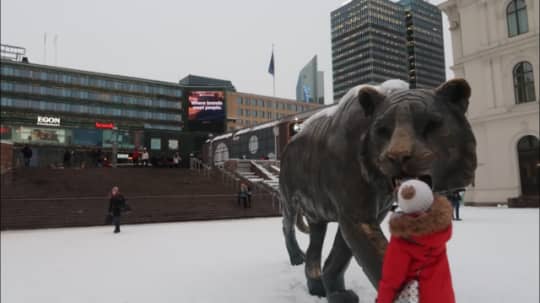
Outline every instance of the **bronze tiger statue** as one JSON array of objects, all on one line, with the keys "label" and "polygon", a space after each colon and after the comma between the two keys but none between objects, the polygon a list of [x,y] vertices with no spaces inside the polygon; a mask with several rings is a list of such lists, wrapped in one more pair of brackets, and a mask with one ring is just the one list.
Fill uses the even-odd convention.
[{"label": "bronze tiger statue", "polygon": [[[305,262],[305,272],[309,292],[314,295],[326,296],[330,303],[345,302],[358,302],[358,296],[345,288],[344,274],[353,256],[374,287],[378,288],[387,241],[380,227],[393,202],[392,195],[397,181],[410,178],[418,178],[428,183],[436,193],[465,187],[473,182],[476,165],[476,141],[466,116],[471,90],[467,82],[462,79],[454,79],[444,83],[435,89],[383,89],[388,81],[379,87],[362,86],[351,89],[336,106],[330,107],[314,115],[304,123],[303,128],[286,146],[281,158],[280,188],[283,217],[283,231],[291,264],[298,265]],[[328,222],[337,222],[339,227],[330,253],[321,271],[321,252]],[[295,234],[295,224],[301,229],[309,232],[310,242],[305,255],[298,245]],[[309,225],[303,226],[302,215]]]}]

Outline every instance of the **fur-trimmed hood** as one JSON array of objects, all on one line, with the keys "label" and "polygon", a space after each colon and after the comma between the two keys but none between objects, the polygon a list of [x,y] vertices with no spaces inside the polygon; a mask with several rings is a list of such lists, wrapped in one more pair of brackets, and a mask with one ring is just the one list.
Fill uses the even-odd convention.
[{"label": "fur-trimmed hood", "polygon": [[413,238],[421,237],[436,233],[446,229],[452,224],[452,207],[449,201],[444,197],[439,195],[435,195],[433,203],[430,209],[427,211],[418,215],[410,215],[402,213],[396,213],[392,215],[389,222],[390,230],[392,236],[404,238]]}]

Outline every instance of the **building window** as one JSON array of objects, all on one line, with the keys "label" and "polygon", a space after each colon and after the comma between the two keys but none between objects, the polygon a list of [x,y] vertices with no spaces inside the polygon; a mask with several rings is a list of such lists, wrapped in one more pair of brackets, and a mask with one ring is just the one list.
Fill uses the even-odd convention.
[{"label": "building window", "polygon": [[151,138],[150,145],[150,149],[153,150],[161,150],[161,139],[159,138]]},{"label": "building window", "polygon": [[514,67],[513,72],[513,76],[515,93],[516,103],[523,103],[528,102],[535,101],[536,97],[535,98],[534,78],[532,65],[527,62],[520,62]]},{"label": "building window", "polygon": [[242,97],[237,97],[237,104],[241,105],[242,103],[243,105],[243,101]]},{"label": "building window", "polygon": [[524,0],[512,0],[507,7],[506,11],[507,13],[508,35],[510,37],[522,34],[528,32],[528,27],[527,8]]}]

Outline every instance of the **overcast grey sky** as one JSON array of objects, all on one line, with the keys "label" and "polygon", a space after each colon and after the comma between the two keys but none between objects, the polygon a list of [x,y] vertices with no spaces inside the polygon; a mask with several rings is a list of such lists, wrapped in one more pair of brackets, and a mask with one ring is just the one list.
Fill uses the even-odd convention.
[{"label": "overcast grey sky", "polygon": [[[276,76],[276,96],[295,99],[295,90],[298,71],[317,53],[319,60],[319,69],[325,72],[325,97],[327,104],[332,102],[332,83],[330,25],[330,12],[340,6],[345,0],[314,1],[310,0],[275,0],[271,1],[229,0],[186,1],[182,0],[26,0],[1,0],[1,43],[25,47],[30,61],[44,64],[44,33],[48,34],[46,64],[54,64],[54,35],[58,36],[57,66],[175,82],[189,74],[201,75],[231,80],[239,91],[272,96],[272,77],[267,71],[273,42],[275,46]],[[451,50],[446,22],[444,23],[447,65],[451,64]],[[431,0],[430,3],[440,3],[444,0]],[[447,71],[448,78],[452,72]]]}]

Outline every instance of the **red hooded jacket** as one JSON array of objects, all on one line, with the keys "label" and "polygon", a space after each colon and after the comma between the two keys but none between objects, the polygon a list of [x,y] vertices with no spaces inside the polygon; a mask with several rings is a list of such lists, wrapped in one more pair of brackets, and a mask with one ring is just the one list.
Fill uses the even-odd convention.
[{"label": "red hooded jacket", "polygon": [[401,289],[408,281],[416,278],[419,282],[419,303],[455,303],[454,293],[446,250],[446,242],[450,239],[452,231],[452,207],[446,198],[437,195],[432,206],[426,213],[418,215],[394,214],[390,220],[391,238],[384,257],[382,276],[379,286],[377,303],[392,303]]}]

